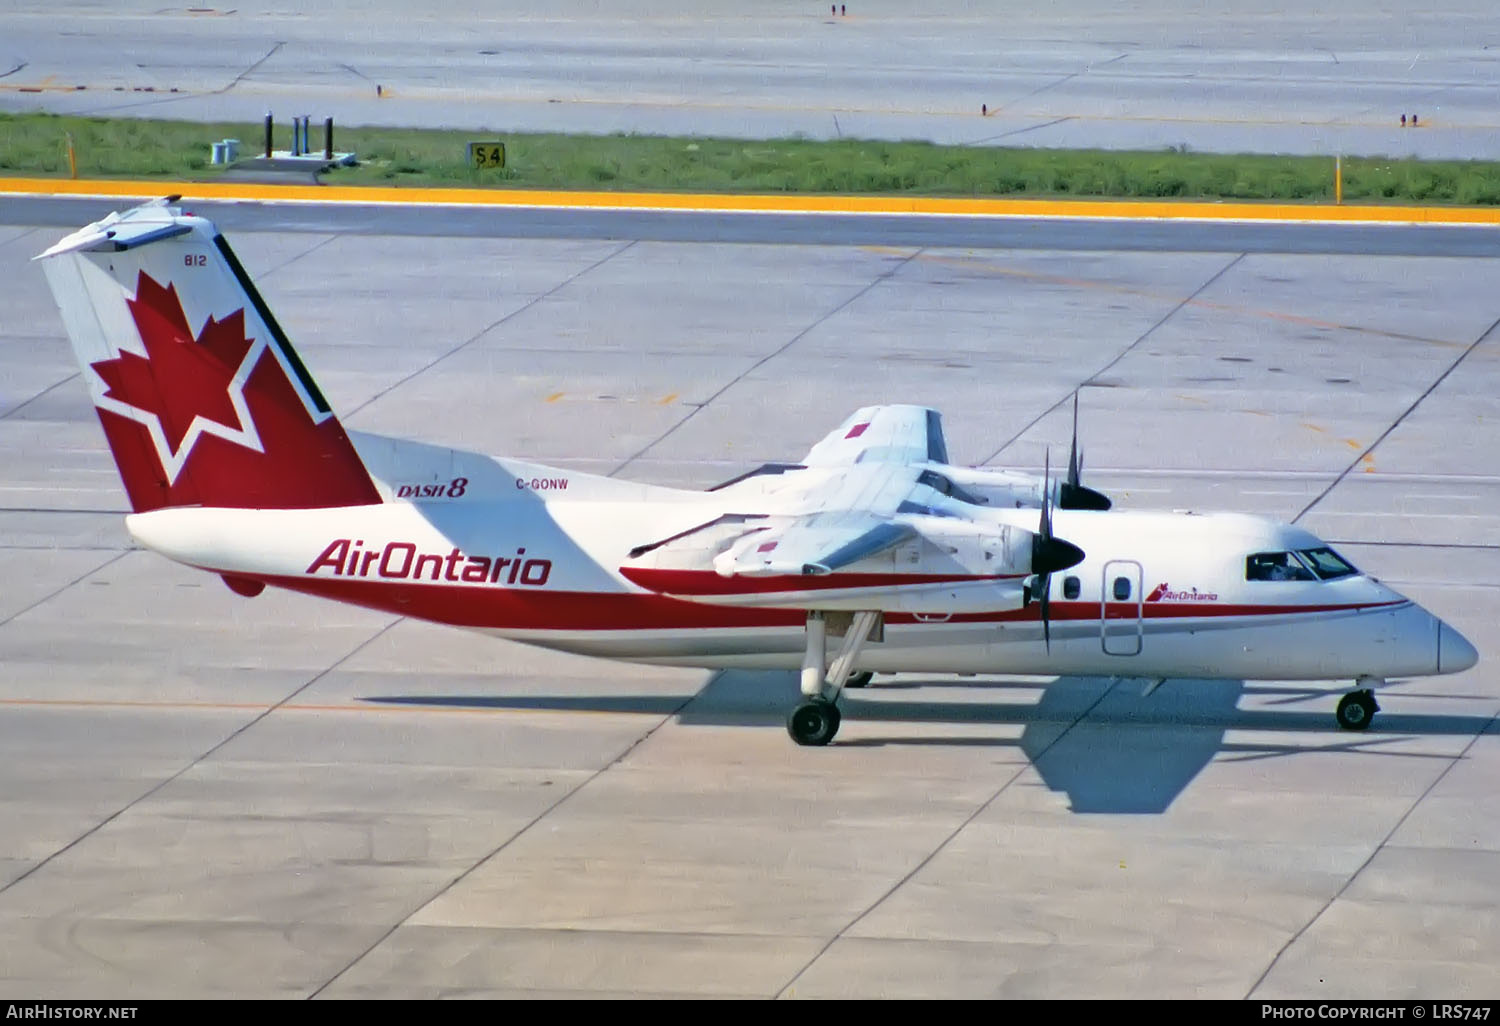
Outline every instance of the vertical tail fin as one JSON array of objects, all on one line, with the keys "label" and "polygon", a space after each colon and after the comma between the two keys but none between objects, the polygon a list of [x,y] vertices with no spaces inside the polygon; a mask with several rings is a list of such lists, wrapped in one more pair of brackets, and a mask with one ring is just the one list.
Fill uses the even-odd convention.
[{"label": "vertical tail fin", "polygon": [[250,508],[315,508],[380,502],[379,494],[336,417],[230,248],[211,222],[173,208],[174,196],[107,217],[68,236],[39,256],[134,510],[140,512],[168,506],[196,505]]}]

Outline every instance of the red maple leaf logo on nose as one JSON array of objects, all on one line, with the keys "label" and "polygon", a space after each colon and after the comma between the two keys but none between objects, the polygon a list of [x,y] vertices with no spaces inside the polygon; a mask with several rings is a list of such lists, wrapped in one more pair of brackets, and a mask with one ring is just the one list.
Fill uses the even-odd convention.
[{"label": "red maple leaf logo on nose", "polygon": [[220,322],[210,317],[196,338],[188,325],[174,286],[163,287],[145,274],[139,275],[137,297],[127,300],[148,356],[121,350],[119,357],[90,364],[108,386],[105,396],[157,417],[172,455],[178,453],[195,420],[201,418],[236,432],[245,430],[231,398],[231,384],[253,343],[245,337],[243,311],[237,311]]}]

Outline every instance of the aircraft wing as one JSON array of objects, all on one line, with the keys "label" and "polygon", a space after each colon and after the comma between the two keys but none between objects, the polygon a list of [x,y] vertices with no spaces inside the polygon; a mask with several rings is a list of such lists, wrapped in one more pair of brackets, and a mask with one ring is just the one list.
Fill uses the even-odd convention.
[{"label": "aircraft wing", "polygon": [[929,462],[947,464],[948,458],[939,411],[924,407],[904,405],[887,405],[861,408],[814,446],[802,462],[809,467],[845,465],[874,461],[908,464]]},{"label": "aircraft wing", "polygon": [[722,577],[794,575],[822,576],[917,537],[917,533],[911,526],[867,513],[839,512],[797,517],[781,525],[749,532],[714,560],[714,571]]},{"label": "aircraft wing", "polygon": [[[631,547],[619,573],[635,585],[675,598],[718,605],[830,611],[869,611],[949,614],[1022,608],[1026,580],[1042,564],[1072,565],[1083,558],[1082,550],[996,515],[1012,503],[984,510],[994,500],[952,480],[961,470],[949,465],[938,412],[920,406],[871,406],[858,411],[810,450],[802,466],[777,465],[772,486],[733,486],[723,494],[729,512]],[[994,483],[991,493],[1041,498],[1042,484],[1028,477],[1022,490],[1008,479]],[[983,484],[979,470],[961,472]]]},{"label": "aircraft wing", "polygon": [[704,549],[673,554],[673,542],[645,552],[651,562],[622,565],[621,574],[632,583],[675,598],[714,605],[833,611],[881,611],[889,613],[951,614],[1021,608],[1032,549],[1031,533],[996,525],[987,531],[974,531],[961,521],[919,514],[886,515],[843,510],[770,519],[770,525],[744,530],[746,522],[716,524],[716,529],[741,531],[704,567]]}]

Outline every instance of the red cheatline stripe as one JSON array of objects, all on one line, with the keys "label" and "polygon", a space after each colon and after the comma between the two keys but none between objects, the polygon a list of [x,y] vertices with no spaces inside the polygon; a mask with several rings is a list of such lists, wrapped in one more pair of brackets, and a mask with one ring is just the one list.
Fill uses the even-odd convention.
[{"label": "red cheatline stripe", "polygon": [[[1220,618],[1242,616],[1266,616],[1355,611],[1405,605],[1409,600],[1399,599],[1384,602],[1297,605],[1161,602],[1144,604],[1142,620],[1162,620],[1188,618]],[[1052,602],[1050,609],[1053,620],[1099,620],[1099,604],[1091,602]],[[1137,605],[1131,602],[1113,603],[1107,605],[1106,618],[1112,620],[1125,620],[1137,618]]]},{"label": "red cheatline stripe", "polygon": [[[269,576],[258,578],[270,585],[384,611],[464,627],[506,630],[605,631],[761,628],[801,628],[805,619],[802,611],[711,606],[654,594],[571,592],[537,588],[466,586],[301,576]],[[1196,617],[1207,619],[1348,612],[1406,604],[1404,600],[1378,603],[1293,606],[1165,603],[1147,605],[1143,618],[1149,621]],[[1035,603],[1025,609],[953,615],[943,623],[1025,623],[1039,620],[1039,609]],[[1098,603],[1053,602],[1052,621],[1098,621]],[[1134,619],[1136,607],[1133,603],[1110,604],[1108,619]],[[883,619],[892,626],[923,622],[913,615],[891,613]]]},{"label": "red cheatline stripe", "polygon": [[601,630],[720,629],[754,627],[801,627],[805,615],[795,610],[757,610],[703,605],[652,594],[554,591],[540,588],[462,587],[394,581],[295,576],[275,576],[262,578],[271,585],[385,611],[463,627],[520,630]]}]

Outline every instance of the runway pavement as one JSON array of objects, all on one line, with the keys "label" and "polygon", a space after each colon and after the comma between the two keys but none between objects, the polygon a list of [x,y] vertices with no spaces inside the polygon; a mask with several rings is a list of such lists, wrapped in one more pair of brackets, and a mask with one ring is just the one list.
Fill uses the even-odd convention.
[{"label": "runway pavement", "polygon": [[1368,735],[1337,732],[1331,713],[1341,686],[1174,680],[1145,698],[1138,680],[893,677],[850,699],[836,745],[798,749],[781,725],[796,685],[787,675],[666,670],[593,662],[271,591],[253,600],[131,545],[120,524],[125,500],[38,268],[28,259],[60,236],[58,205],[8,200],[0,210],[0,853],[0,992],[8,997],[487,996],[1494,998],[1500,898],[1500,695],[1492,663],[1500,644],[1500,452],[1494,444],[1500,269],[1492,249],[1453,257],[1442,229],[1408,229],[1398,254],[1360,255],[1309,228],[1236,249],[1243,236],[1148,235],[1160,226],[1060,224],[1040,242],[942,232],[880,243],[881,221],[786,219],[774,241],[677,240],[652,219],[575,210],[512,236],[502,218],[476,233],[437,213],[417,233],[407,215],[223,208],[231,241],[348,426],[665,483],[706,487],[764,461],[793,459],[858,404],[907,400],[942,408],[954,461],[1035,468],[1067,447],[1070,394],[1080,387],[1087,480],[1132,508],[1234,508],[1297,520],[1470,636],[1482,661],[1466,674],[1394,685]]},{"label": "runway pavement", "polygon": [[973,145],[1476,158],[1500,158],[1494,6],[1487,0],[1439,0],[1420,6],[1245,0],[1234,2],[1072,0],[1065,4],[904,3],[897,0],[860,0],[836,16],[817,0],[698,0],[690,4],[565,0],[427,5],[419,12],[395,0],[278,3],[272,8],[163,6],[156,1],[16,0],[0,11],[0,109],[255,122],[272,110],[285,126],[293,116],[334,117],[338,124],[448,127],[486,131],[630,132],[760,138],[776,137],[918,139]]},{"label": "runway pavement", "polygon": [[[195,194],[191,183],[164,183],[149,199],[176,189],[185,190],[184,206],[211,218],[224,230],[465,238],[602,239],[667,242],[939,246],[1030,250],[1069,249],[1387,256],[1495,257],[1500,254],[1500,224],[1421,224],[1421,214],[1464,216],[1464,211],[1411,207],[1412,221],[1359,222],[1358,218],[1390,216],[1383,208],[1290,207],[1277,219],[1277,209],[1248,205],[1227,209],[1212,203],[1166,204],[1173,216],[1152,215],[1153,204],[1041,203],[1051,213],[961,214],[878,212],[853,216],[840,212],[789,213],[702,209],[581,209],[576,205],[428,205],[428,191],[403,190],[408,203],[306,200],[212,199]],[[6,195],[0,181],[0,222],[19,219],[38,226],[69,227],[95,220],[148,197],[108,199],[85,196]],[[1317,220],[1342,214],[1355,219],[1344,224]],[[82,183],[82,187],[108,191],[110,182]],[[1254,220],[1235,220],[1236,210],[1247,211]],[[327,191],[357,196],[360,189]],[[1099,206],[1116,214],[1098,216]],[[1068,214],[1093,208],[1094,214]]]}]

